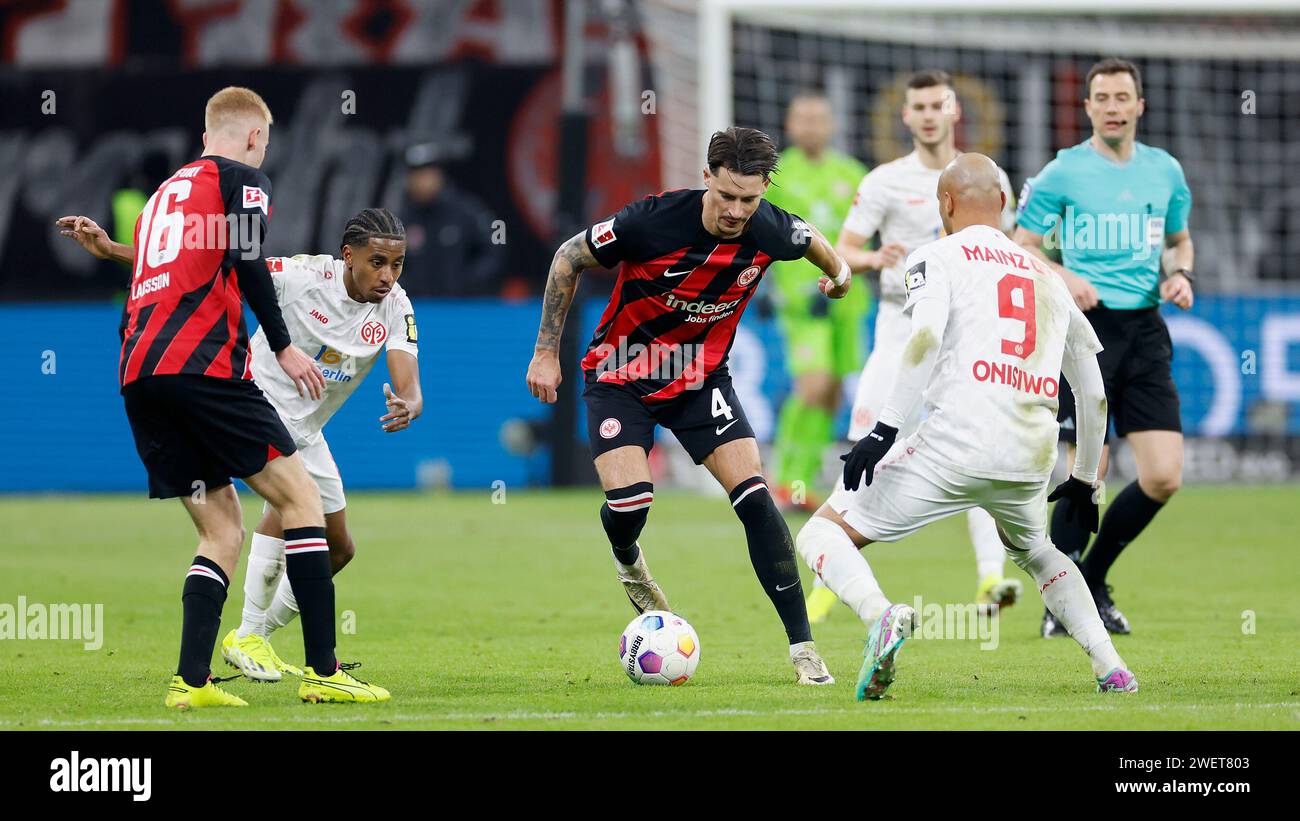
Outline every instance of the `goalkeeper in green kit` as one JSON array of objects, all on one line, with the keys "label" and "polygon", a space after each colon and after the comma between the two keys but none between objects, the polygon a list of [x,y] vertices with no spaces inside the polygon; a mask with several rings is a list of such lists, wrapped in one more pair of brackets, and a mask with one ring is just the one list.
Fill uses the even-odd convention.
[{"label": "goalkeeper in green kit", "polygon": [[[794,384],[779,414],[774,445],[776,456],[776,499],[779,505],[814,511],[821,502],[808,493],[821,467],[823,452],[833,439],[833,419],[841,401],[841,379],[859,371],[864,358],[862,336],[870,298],[869,288],[853,288],[843,300],[826,300],[817,292],[818,272],[804,259],[772,265],[778,315],[786,347],[786,366]],[[803,91],[790,101],[784,130],[790,145],[781,154],[779,166],[765,199],[826,229],[828,242],[835,243],[837,232],[828,227],[841,225],[853,200],[856,184],[868,170],[862,163],[829,147],[834,125],[830,103],[825,94]]]}]

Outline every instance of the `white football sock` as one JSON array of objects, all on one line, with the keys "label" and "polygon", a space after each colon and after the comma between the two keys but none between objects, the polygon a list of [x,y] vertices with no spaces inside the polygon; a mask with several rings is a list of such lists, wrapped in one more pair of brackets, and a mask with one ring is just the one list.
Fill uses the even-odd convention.
[{"label": "white football sock", "polygon": [[801,529],[796,538],[797,550],[808,566],[814,570],[838,598],[853,609],[869,628],[890,605],[875,578],[864,556],[841,527],[830,520],[820,516],[813,516]]},{"label": "white football sock", "polygon": [[813,583],[813,588],[826,588],[826,584],[820,576],[814,576]]},{"label": "white football sock", "polygon": [[1042,542],[1028,551],[1009,551],[1013,560],[1033,578],[1047,607],[1088,654],[1091,660],[1094,676],[1101,677],[1117,667],[1125,667],[1100,619],[1094,600],[1076,565],[1045,538]]},{"label": "white football sock", "polygon": [[991,515],[981,507],[970,508],[967,514],[968,531],[974,550],[977,566],[978,581],[982,581],[988,575],[1003,576],[1005,553],[1005,548],[997,532],[997,526]]},{"label": "white football sock", "polygon": [[299,613],[299,609],[286,573],[281,579],[275,593],[274,599],[265,615],[266,629],[265,635],[269,636],[272,632],[289,624]]},{"label": "white football sock", "polygon": [[241,624],[236,634],[241,638],[253,634],[266,636],[265,616],[285,569],[285,540],[254,532],[252,539],[244,584],[244,600]]}]

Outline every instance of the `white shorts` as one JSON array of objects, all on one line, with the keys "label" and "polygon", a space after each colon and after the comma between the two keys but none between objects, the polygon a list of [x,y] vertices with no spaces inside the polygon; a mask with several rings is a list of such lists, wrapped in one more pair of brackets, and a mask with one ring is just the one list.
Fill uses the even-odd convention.
[{"label": "white shorts", "polygon": [[1047,479],[1026,482],[989,479],[967,476],[947,466],[926,452],[933,449],[914,435],[896,443],[877,466],[871,486],[860,485],[857,491],[846,491],[841,478],[827,502],[852,528],[872,541],[891,542],[905,538],[928,524],[975,507],[985,509],[998,524],[1010,543],[1019,549],[1029,549],[1047,539]]},{"label": "white shorts", "polygon": [[[305,440],[298,439],[298,452],[308,473],[319,489],[324,514],[331,514],[346,508],[346,503],[341,476],[323,434],[318,433]],[[270,506],[264,505],[264,513]]]},{"label": "white shorts", "polygon": [[[877,315],[872,349],[865,364],[856,389],[848,436],[851,441],[859,440],[872,430],[894,385],[903,350],[910,334],[910,322],[903,314],[901,305],[881,301]],[[900,432],[900,436],[906,437],[915,431],[919,420],[911,419]]]}]

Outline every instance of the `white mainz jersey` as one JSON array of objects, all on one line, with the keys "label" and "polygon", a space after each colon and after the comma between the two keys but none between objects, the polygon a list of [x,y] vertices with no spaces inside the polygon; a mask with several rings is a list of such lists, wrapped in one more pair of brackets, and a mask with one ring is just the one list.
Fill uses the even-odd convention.
[{"label": "white mainz jersey", "polygon": [[252,339],[252,371],[255,382],[266,395],[300,446],[318,433],[369,372],[382,350],[401,350],[418,356],[417,331],[412,305],[398,283],[380,303],[360,303],[349,297],[343,279],[345,263],[328,255],[299,255],[286,258],[267,258],[281,310],[293,344],[318,362],[326,382],[325,394],[319,402],[307,395],[299,396],[296,386],[280,367],[260,327]]},{"label": "white mainz jersey", "polygon": [[[1096,334],[1055,272],[995,228],[976,225],[930,243],[909,255],[905,275],[907,316],[923,300],[944,300],[949,312],[937,362],[924,395],[928,415],[916,432],[934,457],[973,477],[1018,481],[1040,481],[1049,478],[1057,456],[1059,390],[1062,360],[1094,355],[1103,349]],[[909,342],[902,361],[911,354]],[[918,362],[927,351],[916,352]]]},{"label": "white mainz jersey", "polygon": [[[895,244],[902,246],[909,253],[942,236],[942,224],[938,208],[937,187],[942,170],[928,168],[921,162],[917,151],[877,167],[865,176],[860,183],[853,203],[845,219],[843,228],[868,239],[879,231],[882,245]],[[905,267],[901,262],[880,272],[881,301],[901,305],[905,297],[903,274]],[[1002,216],[1004,230],[1011,230],[1015,224],[1014,198],[1007,175],[999,168],[1006,204]]]}]

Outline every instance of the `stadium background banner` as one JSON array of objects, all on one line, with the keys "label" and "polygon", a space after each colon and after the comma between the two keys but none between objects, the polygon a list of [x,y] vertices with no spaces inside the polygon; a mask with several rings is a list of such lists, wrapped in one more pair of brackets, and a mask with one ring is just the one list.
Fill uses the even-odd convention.
[{"label": "stadium background banner", "polygon": [[[425,413],[408,431],[385,435],[376,421],[383,412],[382,383],[388,378],[382,362],[325,430],[348,488],[489,487],[500,481],[511,487],[544,484],[549,473],[546,450],[519,456],[507,449],[509,423],[541,423],[549,413],[527,393],[522,379],[531,351],[540,304],[530,300],[511,305],[489,300],[417,301],[426,403]],[[0,304],[0,321],[11,366],[6,402],[0,403],[0,492],[63,491],[144,491],[144,479],[116,387],[118,308],[107,304]],[[1293,443],[1300,441],[1300,299],[1204,295],[1189,314],[1167,310],[1175,346],[1175,377],[1182,395],[1183,422],[1190,437],[1204,437],[1189,446],[1189,478],[1268,480],[1288,479],[1300,461]],[[788,388],[774,321],[755,313],[746,317],[731,357],[736,387],[760,438],[769,439],[778,400]],[[597,323],[600,306],[590,302],[575,330],[587,339]]]},{"label": "stadium background banner", "polygon": [[[274,215],[266,250],[269,255],[334,252],[347,218],[367,205],[400,208],[407,147],[432,142],[452,183],[482,201],[495,221],[493,239],[507,248],[506,293],[540,292],[558,228],[553,225],[559,145],[561,14],[558,0],[523,0],[507,3],[359,3],[345,16],[346,4],[236,2],[218,4],[115,2],[29,4],[0,17],[0,91],[6,106],[0,129],[0,162],[7,171],[0,183],[0,300],[123,298],[125,282],[120,266],[92,259],[51,229],[53,219],[68,213],[86,214],[117,236],[112,217],[113,193],[134,188],[147,197],[164,177],[201,153],[203,106],[210,93],[230,84],[251,86],[266,98],[275,118],[264,169],[273,182]],[[590,130],[587,205],[592,213],[610,211],[659,186],[658,143],[650,116],[637,155],[631,158],[596,117]],[[609,107],[605,73],[589,71],[594,108]],[[284,7],[295,13],[268,17],[265,10]],[[599,20],[592,20],[591,35],[603,36]],[[411,277],[452,274],[408,271]]]}]

